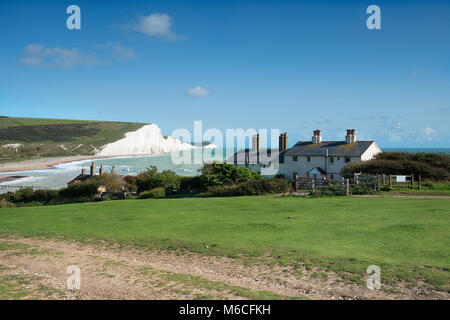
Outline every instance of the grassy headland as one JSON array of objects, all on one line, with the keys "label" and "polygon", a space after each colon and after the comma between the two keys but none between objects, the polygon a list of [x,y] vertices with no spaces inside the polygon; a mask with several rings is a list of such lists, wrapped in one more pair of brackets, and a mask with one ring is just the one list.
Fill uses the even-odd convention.
[{"label": "grassy headland", "polygon": [[[18,161],[46,157],[56,157],[82,155],[92,155],[96,148],[123,138],[125,133],[131,131],[135,131],[146,124],[142,123],[110,122],[99,121],[71,120],[28,118],[0,117],[0,163]],[[8,147],[1,147],[10,144],[21,144],[20,148]]]}]

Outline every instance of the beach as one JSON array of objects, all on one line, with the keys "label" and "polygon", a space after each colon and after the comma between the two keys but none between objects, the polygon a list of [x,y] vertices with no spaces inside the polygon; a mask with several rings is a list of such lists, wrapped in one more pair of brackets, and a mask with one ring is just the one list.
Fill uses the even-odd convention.
[{"label": "beach", "polygon": [[92,156],[84,155],[80,155],[78,156],[58,157],[44,158],[28,160],[16,162],[12,162],[0,164],[0,173],[9,172],[27,171],[34,170],[41,170],[50,169],[54,166],[60,164],[92,159],[96,159],[109,158],[96,155],[90,155]]}]

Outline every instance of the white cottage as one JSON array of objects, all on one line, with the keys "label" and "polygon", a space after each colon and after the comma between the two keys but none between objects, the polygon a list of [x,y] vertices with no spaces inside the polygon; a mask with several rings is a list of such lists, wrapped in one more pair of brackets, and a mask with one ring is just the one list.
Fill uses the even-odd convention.
[{"label": "white cottage", "polygon": [[312,137],[311,141],[299,141],[292,147],[288,149],[288,138],[286,133],[279,136],[279,149],[260,149],[259,137],[252,139],[253,145],[252,149],[243,149],[234,154],[227,162],[240,166],[247,167],[251,170],[259,172],[263,174],[265,169],[276,165],[277,173],[282,174],[288,179],[294,179],[295,176],[303,177],[308,176],[320,176],[332,180],[337,181],[341,179],[341,170],[344,165],[350,162],[366,161],[371,159],[377,154],[382,152],[375,141],[356,141],[355,129],[348,129],[344,141],[322,141],[321,130],[315,130]]}]

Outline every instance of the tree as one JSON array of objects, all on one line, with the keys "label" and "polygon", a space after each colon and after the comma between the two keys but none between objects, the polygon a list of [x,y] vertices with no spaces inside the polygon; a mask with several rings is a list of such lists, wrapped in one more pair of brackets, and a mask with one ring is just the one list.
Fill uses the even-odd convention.
[{"label": "tree", "polygon": [[148,191],[159,187],[163,188],[167,191],[172,191],[180,186],[180,178],[174,171],[170,170],[164,170],[163,172],[159,172],[155,166],[150,166],[146,171],[141,173],[137,175],[136,180],[136,184],[138,192]]},{"label": "tree", "polygon": [[98,187],[99,186],[105,186],[107,192],[116,193],[122,192],[124,189],[126,184],[123,178],[120,176],[113,173],[105,173],[103,174],[95,177],[95,181]]},{"label": "tree", "polygon": [[240,182],[248,181],[258,179],[264,179],[259,173],[250,171],[248,168],[238,167],[232,164],[213,162],[211,163],[206,163],[201,170],[204,181],[206,187],[220,185],[228,185]]}]

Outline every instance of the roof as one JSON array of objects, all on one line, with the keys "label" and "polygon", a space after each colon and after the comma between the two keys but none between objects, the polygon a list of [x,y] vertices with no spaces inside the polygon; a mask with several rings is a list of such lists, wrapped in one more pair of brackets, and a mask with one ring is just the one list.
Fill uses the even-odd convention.
[{"label": "roof", "polygon": [[81,174],[79,175],[67,183],[69,184],[74,182],[77,181],[83,182],[92,178],[94,177],[88,174]]},{"label": "roof", "polygon": [[357,141],[351,144],[348,144],[344,141],[324,141],[318,144],[314,144],[309,141],[300,141],[283,154],[286,156],[325,156],[328,149],[328,156],[358,157],[362,155],[375,141]]},{"label": "roof", "polygon": [[319,167],[315,167],[309,171],[307,172],[310,174],[319,174],[326,175],[327,173],[326,171]]},{"label": "roof", "polygon": [[[258,151],[249,149],[241,149],[232,156],[226,160],[226,164],[227,163],[233,164],[237,156],[237,163],[243,164],[247,163],[254,164],[258,163]],[[259,164],[266,164],[273,163],[277,161],[283,162],[283,152],[280,158],[280,153],[278,149],[259,149]]]}]

